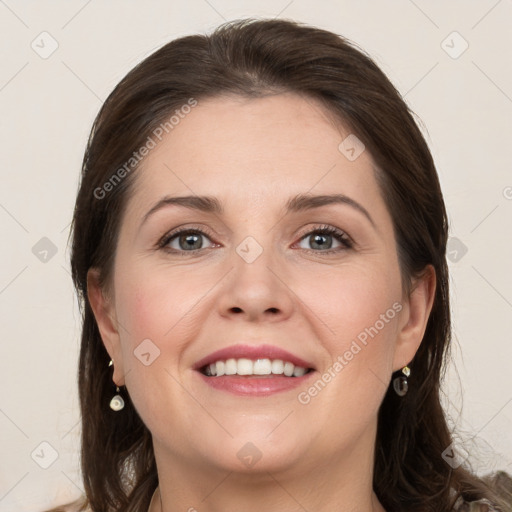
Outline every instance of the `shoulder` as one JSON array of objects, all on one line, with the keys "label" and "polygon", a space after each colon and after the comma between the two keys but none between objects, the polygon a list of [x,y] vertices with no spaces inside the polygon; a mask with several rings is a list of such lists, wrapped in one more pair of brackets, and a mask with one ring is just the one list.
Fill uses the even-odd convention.
[{"label": "shoulder", "polygon": [[50,510],[46,510],[45,512],[93,512],[88,503],[85,497],[82,497],[72,502],[60,505]]},{"label": "shoulder", "polygon": [[457,501],[453,512],[498,512],[488,500],[482,499],[483,500],[472,501],[470,502],[461,500]]},{"label": "shoulder", "polygon": [[[510,503],[512,498],[512,477],[507,473],[503,471],[499,471],[497,472],[483,477],[482,480],[503,502]],[[459,497],[452,512],[498,512],[503,509],[496,508],[496,504],[492,504],[488,499],[481,499],[474,501],[466,501]]]}]

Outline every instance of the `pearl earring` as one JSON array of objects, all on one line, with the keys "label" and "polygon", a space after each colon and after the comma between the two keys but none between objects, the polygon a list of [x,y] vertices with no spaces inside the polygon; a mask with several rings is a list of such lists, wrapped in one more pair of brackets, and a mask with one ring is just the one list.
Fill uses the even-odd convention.
[{"label": "pearl earring", "polygon": [[404,366],[401,371],[403,375],[401,375],[393,379],[393,387],[395,391],[398,396],[402,397],[406,395],[408,391],[408,384],[407,377],[409,377],[411,372],[408,366]]},{"label": "pearl earring", "polygon": [[[110,407],[113,411],[117,412],[123,409],[125,405],[124,401],[121,395],[119,394],[120,390],[118,386],[116,386],[116,390],[117,394],[111,399],[110,403]],[[109,367],[113,365],[113,360],[110,360],[109,365]]]},{"label": "pearl earring", "polygon": [[117,394],[111,399],[110,403],[110,407],[113,411],[117,412],[123,409],[125,404],[123,399],[121,395],[119,393],[119,387],[116,386],[116,390]]}]

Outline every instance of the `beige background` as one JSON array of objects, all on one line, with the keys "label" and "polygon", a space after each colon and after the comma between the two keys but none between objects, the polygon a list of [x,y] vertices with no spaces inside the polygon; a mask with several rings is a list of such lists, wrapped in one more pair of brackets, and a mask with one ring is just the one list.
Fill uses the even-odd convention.
[{"label": "beige background", "polygon": [[[67,240],[83,151],[91,124],[101,104],[118,81],[145,56],[175,36],[208,31],[225,20],[251,15],[290,18],[333,30],[354,40],[375,58],[428,129],[427,136],[439,170],[451,222],[452,250],[451,273],[455,344],[455,365],[450,366],[446,401],[449,412],[461,432],[459,449],[481,474],[500,467],[512,472],[512,237],[512,158],[510,153],[512,128],[512,0],[451,1],[439,0],[354,1],[268,0],[84,1],[0,1],[0,67],[1,153],[0,225],[2,230],[0,277],[1,352],[0,365],[0,511],[35,511],[80,494],[77,451],[79,434],[77,399],[75,385],[79,330],[79,318],[69,273]],[[47,236],[57,253],[40,253],[49,246]],[[463,243],[468,252],[460,257]],[[59,47],[48,56],[53,44]]]}]

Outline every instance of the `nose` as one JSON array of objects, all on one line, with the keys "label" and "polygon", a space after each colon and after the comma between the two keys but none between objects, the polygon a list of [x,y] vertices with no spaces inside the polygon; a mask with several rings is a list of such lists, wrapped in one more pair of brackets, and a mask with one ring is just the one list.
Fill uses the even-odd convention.
[{"label": "nose", "polygon": [[257,248],[249,243],[248,245],[240,244],[238,251],[234,251],[231,259],[233,266],[221,288],[217,303],[219,314],[224,317],[254,322],[260,321],[275,322],[286,320],[293,312],[296,299],[292,290],[292,277],[278,256],[269,248],[265,248],[254,260],[250,257],[245,257],[244,248],[253,251]]}]

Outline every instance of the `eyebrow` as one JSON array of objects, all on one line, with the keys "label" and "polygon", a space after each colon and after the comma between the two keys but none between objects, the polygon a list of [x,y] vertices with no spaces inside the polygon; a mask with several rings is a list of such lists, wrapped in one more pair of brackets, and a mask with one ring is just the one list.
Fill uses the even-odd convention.
[{"label": "eyebrow", "polygon": [[[368,211],[360,204],[346,195],[341,194],[321,195],[300,194],[289,199],[285,206],[286,213],[299,212],[313,209],[328,205],[337,204],[348,205],[365,216],[375,228],[375,223]],[[201,196],[193,195],[191,196],[181,196],[177,197],[167,196],[159,200],[144,216],[141,225],[145,223],[149,217],[159,210],[170,205],[175,205],[208,213],[223,215],[224,210],[221,204],[217,198],[210,196]]]}]

